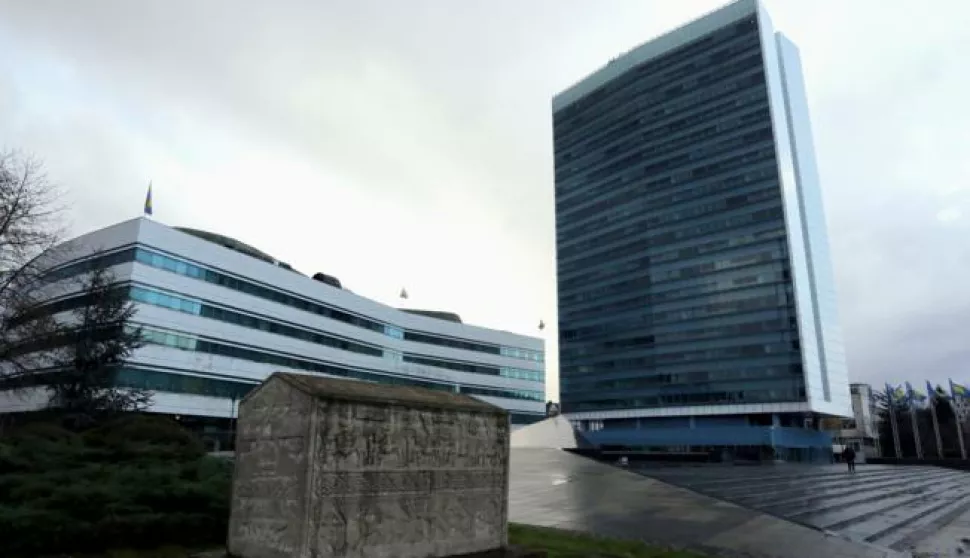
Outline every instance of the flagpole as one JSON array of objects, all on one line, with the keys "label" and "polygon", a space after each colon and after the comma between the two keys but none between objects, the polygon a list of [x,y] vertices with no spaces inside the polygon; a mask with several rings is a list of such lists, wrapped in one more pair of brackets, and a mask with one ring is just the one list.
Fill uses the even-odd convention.
[{"label": "flagpole", "polygon": [[948,401],[951,407],[954,417],[956,423],[959,445],[962,460],[967,460],[967,456],[962,429],[962,422],[955,404],[956,396],[954,392],[952,379],[949,380],[950,386],[951,396]]},{"label": "flagpole", "polygon": [[914,405],[914,394],[911,386],[907,382],[908,400],[908,407],[911,419],[917,459],[922,459],[924,458],[920,435],[919,432],[917,410]]},{"label": "flagpole", "polygon": [[889,410],[891,427],[893,436],[894,448],[897,460],[902,458],[901,446],[897,420],[895,409],[895,400],[892,389],[887,383],[887,399]]},{"label": "flagpole", "polygon": [[948,404],[949,404],[953,413],[957,431],[960,452],[962,460],[967,460],[967,455],[963,436],[961,420],[958,412],[952,400],[948,400]]},{"label": "flagpole", "polygon": [[943,459],[943,449],[936,409],[936,403],[937,395],[935,389],[930,396],[929,402],[931,407],[931,413],[935,436],[939,459]]}]

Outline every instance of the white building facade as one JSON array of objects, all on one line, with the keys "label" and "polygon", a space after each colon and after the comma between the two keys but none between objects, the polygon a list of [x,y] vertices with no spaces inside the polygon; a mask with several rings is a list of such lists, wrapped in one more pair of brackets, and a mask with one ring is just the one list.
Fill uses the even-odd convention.
[{"label": "white building facade", "polygon": [[[58,281],[50,286],[59,313],[78,306],[78,275],[95,260],[110,267],[120,286],[127,289],[139,308],[134,321],[145,330],[146,342],[117,374],[118,385],[153,390],[152,412],[195,418],[230,418],[239,399],[275,370],[417,386],[465,393],[508,409],[513,424],[526,424],[545,416],[544,344],[537,338],[463,324],[452,314],[400,310],[349,292],[331,276],[306,277],[253,248],[232,239],[203,231],[172,228],[142,217],[87,234],[65,244],[61,263],[52,269]],[[34,397],[3,397],[0,408],[4,412],[30,411],[46,402],[40,392]]]},{"label": "white building facade", "polygon": [[844,447],[852,447],[860,457],[875,457],[879,455],[878,444],[878,436],[877,411],[870,384],[852,383],[850,389],[853,414],[853,419],[841,419],[841,426],[833,441],[840,449]]}]

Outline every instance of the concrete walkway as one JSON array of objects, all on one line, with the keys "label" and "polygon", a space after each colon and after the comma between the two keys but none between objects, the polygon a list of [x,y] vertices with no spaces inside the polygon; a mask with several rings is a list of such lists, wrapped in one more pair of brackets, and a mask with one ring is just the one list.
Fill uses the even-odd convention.
[{"label": "concrete walkway", "polygon": [[764,558],[864,558],[903,557],[909,555],[828,535],[816,530],[718,500],[560,450],[513,448],[511,458],[510,521],[526,524],[586,532],[608,537],[642,540],[661,545],[695,549],[713,556]]},{"label": "concrete walkway", "polygon": [[933,558],[954,557],[964,555],[970,555],[970,511],[966,511],[934,534],[920,542],[914,550],[914,555],[920,558]]}]

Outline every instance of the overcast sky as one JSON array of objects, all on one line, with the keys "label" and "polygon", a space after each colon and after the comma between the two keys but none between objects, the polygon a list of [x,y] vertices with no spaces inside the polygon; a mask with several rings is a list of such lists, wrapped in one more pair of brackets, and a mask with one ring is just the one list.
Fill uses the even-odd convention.
[{"label": "overcast sky", "polygon": [[[27,149],[46,160],[50,176],[70,192],[72,232],[81,233],[139,215],[148,181],[153,180],[155,216],[162,223],[214,230],[238,238],[289,262],[305,273],[328,272],[359,294],[396,305],[399,289],[407,287],[413,306],[457,311],[468,322],[532,335],[545,319],[551,397],[558,393],[550,97],[622,52],[723,3],[716,0],[529,0],[389,0],[240,2],[236,0],[88,1],[0,0],[0,146]],[[776,26],[799,44],[803,55],[852,381],[970,379],[970,155],[970,32],[970,4],[964,0],[767,0]]]}]

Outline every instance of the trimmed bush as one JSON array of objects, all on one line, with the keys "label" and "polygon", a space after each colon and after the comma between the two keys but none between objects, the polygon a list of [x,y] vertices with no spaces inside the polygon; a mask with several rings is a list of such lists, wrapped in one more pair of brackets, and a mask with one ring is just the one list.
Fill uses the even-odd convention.
[{"label": "trimmed bush", "polygon": [[189,459],[202,457],[205,453],[204,445],[195,435],[181,427],[177,422],[169,418],[149,415],[128,415],[113,420],[83,433],[84,441],[88,446],[106,450],[116,458],[141,459],[150,458],[179,457]]},{"label": "trimmed bush", "polygon": [[228,461],[204,455],[200,441],[174,422],[154,417],[123,417],[77,436],[55,425],[33,425],[23,428],[0,441],[0,540],[4,541],[4,558],[24,557],[60,553],[103,552],[113,548],[137,549],[173,545],[188,547],[218,545],[225,541],[229,513],[232,465]]}]

